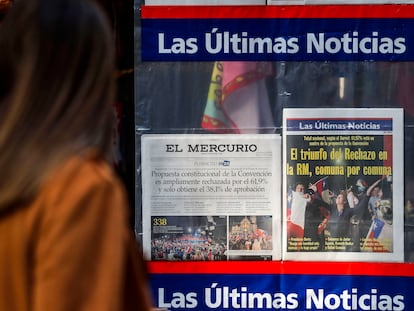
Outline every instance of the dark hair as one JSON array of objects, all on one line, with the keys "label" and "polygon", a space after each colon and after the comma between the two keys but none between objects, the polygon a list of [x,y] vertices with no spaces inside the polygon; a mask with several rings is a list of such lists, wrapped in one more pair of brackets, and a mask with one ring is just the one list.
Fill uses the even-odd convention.
[{"label": "dark hair", "polygon": [[110,155],[111,139],[114,118],[111,106],[114,95],[114,62],[112,37],[109,24],[105,15],[96,3],[86,0],[17,0],[13,4],[0,25],[0,76],[5,83],[0,87],[0,148],[2,152],[0,159],[0,172],[8,179],[2,178],[0,182],[0,210],[16,202],[30,199],[34,195],[46,174],[58,164],[71,155],[93,148],[106,157]]},{"label": "dark hair", "polygon": [[338,197],[340,195],[342,195],[344,202],[344,204],[348,204],[347,193],[347,191],[343,190],[342,190],[338,193]]}]

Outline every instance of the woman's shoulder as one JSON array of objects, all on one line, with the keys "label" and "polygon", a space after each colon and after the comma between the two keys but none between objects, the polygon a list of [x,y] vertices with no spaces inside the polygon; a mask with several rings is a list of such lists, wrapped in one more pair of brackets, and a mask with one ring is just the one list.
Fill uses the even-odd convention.
[{"label": "woman's shoulder", "polygon": [[119,195],[123,195],[123,187],[119,179],[111,166],[103,158],[98,156],[95,154],[89,154],[85,155],[81,155],[71,156],[60,164],[56,166],[48,176],[42,188],[41,192],[45,193],[50,199],[57,199],[63,195],[67,196],[68,192],[78,194],[96,191],[103,192],[107,191],[111,193],[118,193]]},{"label": "woman's shoulder", "polygon": [[80,178],[93,181],[96,180],[109,181],[113,182],[116,177],[113,168],[109,164],[109,163],[96,153],[91,152],[91,153],[70,156],[56,167],[49,176],[49,181],[60,179],[67,181],[69,181],[64,179]]}]

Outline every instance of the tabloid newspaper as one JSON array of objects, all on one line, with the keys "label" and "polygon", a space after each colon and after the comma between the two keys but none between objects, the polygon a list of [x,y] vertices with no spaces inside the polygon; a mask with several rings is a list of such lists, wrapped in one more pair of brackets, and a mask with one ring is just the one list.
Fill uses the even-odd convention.
[{"label": "tabloid newspaper", "polygon": [[281,260],[281,254],[281,148],[281,136],[272,134],[250,135],[171,134],[169,135],[150,134],[141,136],[142,155],[143,231],[143,248],[146,258],[152,260],[191,260],[195,261],[220,260]]},{"label": "tabloid newspaper", "polygon": [[403,109],[327,109],[284,109],[283,114],[283,192],[283,260],[358,261],[403,261],[403,236],[403,194]]}]

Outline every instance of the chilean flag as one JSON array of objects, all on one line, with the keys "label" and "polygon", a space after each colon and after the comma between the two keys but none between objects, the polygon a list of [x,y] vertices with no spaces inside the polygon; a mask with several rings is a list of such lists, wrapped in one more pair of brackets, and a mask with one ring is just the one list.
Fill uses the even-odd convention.
[{"label": "chilean flag", "polygon": [[385,222],[377,218],[375,218],[372,223],[370,230],[368,234],[368,238],[371,239],[378,239],[384,226]]},{"label": "chilean flag", "polygon": [[326,180],[328,177],[329,176],[325,176],[314,183],[309,185],[309,188],[320,194],[322,194],[323,191],[326,186]]},{"label": "chilean flag", "polygon": [[387,224],[386,222],[378,218],[374,218],[361,251],[370,252],[392,252],[393,248],[393,242],[392,225]]}]

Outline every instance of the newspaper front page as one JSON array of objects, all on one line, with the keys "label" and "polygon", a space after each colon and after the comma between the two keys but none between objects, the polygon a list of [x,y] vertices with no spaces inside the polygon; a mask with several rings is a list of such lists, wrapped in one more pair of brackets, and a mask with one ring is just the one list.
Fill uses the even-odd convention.
[{"label": "newspaper front page", "polygon": [[143,245],[144,255],[150,260],[192,260],[196,261],[219,260],[281,260],[281,135],[267,134],[254,135],[246,134],[237,135],[175,134],[149,134],[142,136],[141,143],[142,149],[143,237]]},{"label": "newspaper front page", "polygon": [[403,184],[403,109],[285,109],[283,117],[284,206],[283,213],[284,224],[283,237],[283,258],[287,260],[376,261],[403,261],[403,227]]},{"label": "newspaper front page", "polygon": [[266,0],[145,0],[145,5],[160,5],[164,6],[169,5],[218,5],[216,6],[225,5],[266,5]]}]

